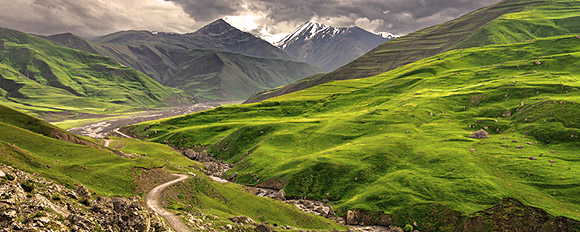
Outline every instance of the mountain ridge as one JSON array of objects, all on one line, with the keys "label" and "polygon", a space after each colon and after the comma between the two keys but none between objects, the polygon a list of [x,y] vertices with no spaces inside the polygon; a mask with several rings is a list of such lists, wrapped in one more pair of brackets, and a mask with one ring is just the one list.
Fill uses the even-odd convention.
[{"label": "mountain ridge", "polygon": [[[98,38],[93,42],[71,34],[56,35],[44,37],[61,45],[111,57],[124,65],[141,71],[164,85],[180,89],[192,95],[198,100],[202,101],[227,100],[242,100],[254,93],[292,82],[321,71],[316,67],[303,63],[295,62],[288,54],[265,41],[233,27],[222,20],[217,20],[192,33],[183,34],[143,31],[124,31],[114,33]],[[195,56],[205,57],[209,53],[214,53],[218,59],[218,54],[227,54],[228,60],[233,62],[221,63],[214,59],[205,60]],[[228,66],[225,70],[211,65]],[[241,84],[235,85],[225,83],[226,80]],[[195,64],[190,60],[197,60]],[[207,72],[210,68],[214,72]]]}]

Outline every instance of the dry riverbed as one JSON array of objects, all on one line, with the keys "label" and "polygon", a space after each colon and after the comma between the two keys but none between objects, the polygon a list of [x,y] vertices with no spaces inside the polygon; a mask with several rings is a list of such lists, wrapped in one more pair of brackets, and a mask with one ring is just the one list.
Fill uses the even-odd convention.
[{"label": "dry riverbed", "polygon": [[[221,105],[220,103],[201,103],[189,106],[172,108],[167,110],[153,111],[147,111],[139,114],[124,118],[119,118],[107,120],[103,117],[103,121],[88,124],[81,127],[74,128],[67,130],[75,134],[95,138],[103,138],[113,131],[117,132],[116,130],[121,127],[148,121],[172,117],[189,114],[217,107]],[[126,137],[122,133],[117,136]]]}]

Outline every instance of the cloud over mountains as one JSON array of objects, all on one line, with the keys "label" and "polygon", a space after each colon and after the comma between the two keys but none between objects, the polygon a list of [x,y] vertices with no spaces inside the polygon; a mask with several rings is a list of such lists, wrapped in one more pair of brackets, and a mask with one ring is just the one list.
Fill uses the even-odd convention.
[{"label": "cloud over mountains", "polygon": [[386,31],[397,34],[404,34],[449,20],[476,9],[500,1],[498,0],[295,0],[291,1],[271,0],[242,0],[238,1],[222,0],[0,0],[0,26],[7,27],[32,33],[47,34],[70,32],[86,36],[96,36],[120,30],[139,29],[184,33],[193,31],[218,18],[225,18],[233,25],[261,36],[281,36],[306,21],[313,19],[329,25],[338,26],[358,26],[371,31]]}]

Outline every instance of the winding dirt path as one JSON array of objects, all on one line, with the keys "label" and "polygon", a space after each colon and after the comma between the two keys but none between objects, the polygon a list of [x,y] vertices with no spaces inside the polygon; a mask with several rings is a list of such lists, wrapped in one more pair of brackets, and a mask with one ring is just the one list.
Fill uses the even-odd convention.
[{"label": "winding dirt path", "polygon": [[154,188],[147,194],[145,198],[146,206],[151,210],[155,212],[164,218],[169,224],[172,229],[176,232],[192,232],[183,222],[179,217],[160,206],[159,201],[159,197],[162,191],[166,188],[174,184],[182,181],[190,177],[189,175],[181,174],[171,174],[174,176],[178,177],[177,179],[167,182],[158,186]]}]

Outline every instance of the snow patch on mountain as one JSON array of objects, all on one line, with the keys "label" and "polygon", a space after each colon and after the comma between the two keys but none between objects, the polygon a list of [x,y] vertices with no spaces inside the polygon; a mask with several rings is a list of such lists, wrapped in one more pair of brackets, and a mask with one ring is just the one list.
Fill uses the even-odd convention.
[{"label": "snow patch on mountain", "polygon": [[377,32],[379,33],[375,33],[375,34],[387,39],[391,40],[397,38],[401,37],[399,36],[401,35],[396,35],[391,33],[385,32]]}]

